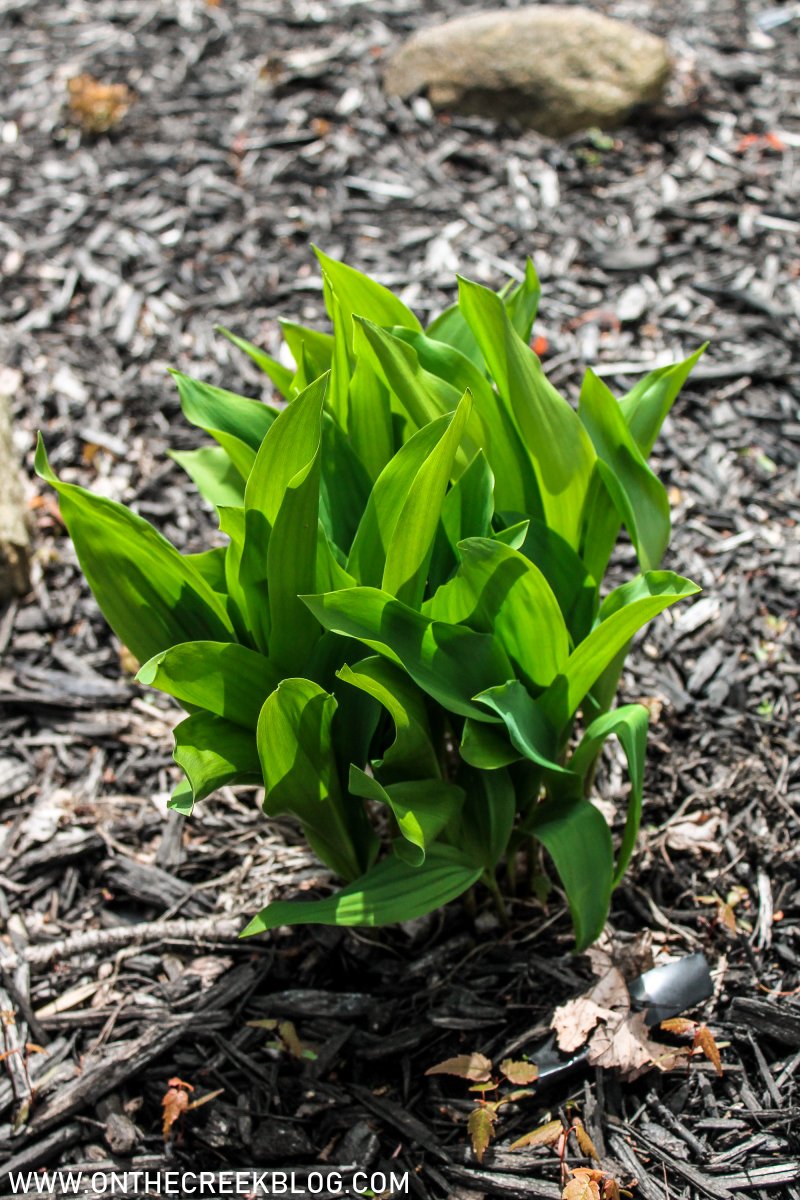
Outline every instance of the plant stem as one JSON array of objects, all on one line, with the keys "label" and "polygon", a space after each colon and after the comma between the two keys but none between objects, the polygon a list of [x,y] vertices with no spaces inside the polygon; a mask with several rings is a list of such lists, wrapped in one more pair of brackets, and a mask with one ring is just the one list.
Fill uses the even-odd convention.
[{"label": "plant stem", "polygon": [[509,893],[512,897],[516,896],[517,888],[517,852],[514,848],[507,851],[506,857],[508,888]]},{"label": "plant stem", "polygon": [[508,912],[504,899],[494,874],[487,870],[483,876],[483,880],[492,895],[496,908],[502,924],[507,928],[510,924]]}]

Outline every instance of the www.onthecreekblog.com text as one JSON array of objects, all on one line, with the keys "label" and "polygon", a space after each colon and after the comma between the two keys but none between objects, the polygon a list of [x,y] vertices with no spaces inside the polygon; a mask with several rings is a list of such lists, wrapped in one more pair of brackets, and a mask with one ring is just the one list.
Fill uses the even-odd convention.
[{"label": "www.onthecreekblog.com text", "polygon": [[48,1171],[10,1173],[8,1179],[11,1195],[44,1194],[56,1196],[167,1196],[201,1198],[224,1196],[254,1197],[272,1196],[395,1197],[409,1194],[409,1173],[354,1170],[295,1171],[250,1169],[217,1171],[135,1170],[112,1172],[65,1168]]}]

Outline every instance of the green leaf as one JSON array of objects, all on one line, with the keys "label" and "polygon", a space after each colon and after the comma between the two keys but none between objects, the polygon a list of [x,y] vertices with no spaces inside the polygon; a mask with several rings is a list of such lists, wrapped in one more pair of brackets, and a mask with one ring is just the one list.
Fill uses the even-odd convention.
[{"label": "green leaf", "polygon": [[599,622],[585,640],[579,644],[570,656],[564,671],[552,684],[539,703],[554,725],[563,728],[574,714],[598,677],[638,630],[656,615],[679,600],[697,594],[700,589],[690,581],[667,571],[654,571],[638,577],[631,585],[625,585],[607,598],[600,610]]},{"label": "green leaf", "polygon": [[505,852],[510,838],[517,807],[514,788],[507,771],[501,769],[489,770],[474,770],[463,765],[457,779],[466,796],[458,824],[450,829],[452,839],[464,852],[469,859],[489,872],[493,872],[499,860]]},{"label": "green leaf", "polygon": [[234,465],[226,451],[220,446],[208,446],[189,451],[168,451],[170,457],[189,475],[203,498],[213,505],[242,505],[244,497],[244,479]]},{"label": "green leaf", "polygon": [[579,416],[590,436],[598,456],[598,467],[608,492],[623,519],[635,548],[643,571],[657,568],[669,541],[671,524],[669,501],[664,487],[647,464],[629,429],[619,404],[608,388],[591,370],[587,370],[581,390],[579,405]]},{"label": "green leaf", "polygon": [[383,575],[390,544],[416,479],[452,423],[452,415],[446,415],[427,425],[404,444],[385,467],[373,488],[352,544],[347,566],[348,572],[362,583],[369,585],[379,585]]},{"label": "green leaf", "polygon": [[220,593],[224,596],[226,592],[225,566],[226,548],[222,546],[218,546],[209,550],[196,553],[187,554],[182,557],[205,579],[214,592]]},{"label": "green leaf", "polygon": [[321,463],[322,472],[320,497],[321,517],[332,540],[346,556],[350,549],[358,526],[368,502],[371,488],[370,478],[354,450],[348,437],[329,414],[323,415],[322,434]]},{"label": "green leaf", "polygon": [[531,522],[530,519],[525,519],[492,532],[491,536],[494,540],[517,550],[523,549]]},{"label": "green leaf", "polygon": [[241,580],[241,560],[245,534],[245,511],[243,506],[218,506],[219,529],[230,539],[228,546],[224,548],[224,589],[227,594],[229,610],[236,629],[237,639],[250,647],[268,649],[268,605],[263,605],[263,625],[258,625],[261,635],[258,643],[248,620],[247,592]]},{"label": "green leaf", "polygon": [[400,404],[400,411],[407,416],[413,426],[420,428],[456,407],[461,395],[451,384],[424,370],[413,347],[365,318],[357,316],[354,326],[353,342],[357,356],[367,360],[383,383]]},{"label": "green leaf", "polygon": [[384,658],[377,656],[363,659],[354,666],[344,665],[337,673],[341,679],[371,696],[387,710],[395,726],[395,739],[384,752],[383,757],[372,764],[385,781],[391,783],[403,779],[419,779],[438,778],[441,773],[433,743],[422,694],[405,672]]},{"label": "green leaf", "polygon": [[447,308],[432,321],[426,331],[427,337],[450,347],[469,359],[483,373],[486,368],[481,351],[458,303]]},{"label": "green leaf", "polygon": [[382,589],[408,605],[416,608],[422,602],[437,530],[447,487],[471,409],[470,393],[465,393],[440,440],[420,467],[410,487],[389,541],[382,581]]},{"label": "green leaf", "polygon": [[558,748],[557,732],[549,721],[541,703],[535,702],[523,685],[517,679],[485,691],[474,698],[497,714],[504,723],[512,743],[521,755],[553,774],[572,778],[573,774],[557,762]]},{"label": "green leaf", "polygon": [[311,376],[310,382],[331,369],[334,342],[334,338],[331,334],[301,325],[290,320],[280,318],[279,323],[287,345],[296,363],[305,362],[307,371]]},{"label": "green leaf", "polygon": [[[504,304],[512,324],[526,343],[530,340],[531,330],[538,308],[540,286],[532,261],[527,259],[524,278],[518,285],[512,285],[510,281],[497,294]],[[458,303],[446,309],[433,320],[426,331],[428,337],[452,347],[468,358],[483,373],[486,369],[486,363],[473,333]]]},{"label": "green leaf", "polygon": [[326,282],[326,288],[331,292],[327,297],[328,309],[333,313],[334,339],[330,367],[330,384],[326,401],[328,410],[332,415],[339,429],[343,431],[348,428],[349,404],[350,354],[344,320],[335,293]]},{"label": "green leaf", "polygon": [[316,586],[327,591],[333,591],[355,586],[357,582],[346,570],[342,565],[341,558],[341,553],[328,536],[324,525],[320,520],[318,527],[316,567]]},{"label": "green leaf", "polygon": [[480,347],[503,400],[513,414],[524,443],[532,459],[547,524],[562,536],[574,549],[578,549],[583,510],[596,456],[590,440],[576,413],[547,380],[537,357],[514,329],[501,299],[481,285],[459,279],[459,303]]},{"label": "green leaf", "polygon": [[486,711],[473,702],[472,697],[513,674],[508,658],[494,638],[465,628],[431,620],[377,589],[359,587],[303,599],[323,626],[345,636],[355,637],[402,666],[421,688],[450,711],[487,720]]},{"label": "green leaf", "polygon": [[335,698],[309,679],[290,678],[282,681],[264,703],[257,725],[257,741],[265,787],[264,811],[271,816],[292,812],[302,822],[307,839],[317,854],[338,874],[348,880],[360,875],[368,858],[365,819],[362,808],[343,796],[339,783],[332,739],[332,723],[337,704]]},{"label": "green leaf", "polygon": [[541,292],[541,286],[532,260],[529,257],[526,261],[524,279],[510,291],[504,299],[505,306],[511,323],[522,340],[527,345],[530,341],[534,322],[537,314]]},{"label": "green leaf", "polygon": [[189,817],[193,813],[194,801],[192,787],[188,779],[184,778],[175,787],[167,804],[168,808],[177,812],[181,815]]},{"label": "green leaf", "polygon": [[[603,465],[598,459],[591,482],[585,508],[585,520],[579,555],[592,579],[603,581],[611,555],[616,545],[622,520],[622,515],[608,485],[610,472],[602,469]],[[614,491],[619,492],[618,486]]]},{"label": "green leaf", "polygon": [[[184,770],[192,790],[192,805],[202,800],[219,788],[233,784],[261,784],[262,778],[255,736],[241,726],[205,711],[191,716],[177,725],[174,731],[175,745],[174,760]],[[185,813],[187,808],[186,795],[183,791],[178,798],[182,806],[179,810]]]},{"label": "green leaf", "polygon": [[642,704],[623,705],[599,717],[589,725],[571,759],[570,768],[582,777],[586,776],[605,740],[613,734],[617,736],[626,755],[631,786],[631,791],[625,827],[613,879],[613,886],[617,886],[623,877],[634,850],[641,820],[643,797],[644,767],[648,726],[648,711]]},{"label": "green leaf", "polygon": [[454,553],[461,541],[467,538],[488,536],[491,531],[491,523],[494,507],[494,478],[483,451],[479,450],[447,494],[442,507],[442,525]]},{"label": "green leaf", "polygon": [[225,450],[240,475],[246,479],[253,465],[255,454],[277,415],[276,411],[265,404],[195,380],[173,369],[171,373],[177,384],[183,414],[190,423],[204,430]]},{"label": "green leaf", "polygon": [[707,343],[692,355],[681,362],[657,369],[638,382],[619,402],[621,409],[632,434],[640,450],[645,457],[649,456],[664,420],[693,368],[707,347]]},{"label": "green leaf", "polygon": [[[401,325],[417,329],[421,328],[417,319],[402,301],[386,288],[346,264],[332,259],[317,248],[313,247],[321,268],[338,300],[348,339],[348,345],[352,347],[353,331],[353,316],[365,317],[381,326]],[[329,309],[329,316],[333,322],[335,314]]]},{"label": "green leaf", "polygon": [[320,450],[318,445],[314,458],[294,476],[288,485],[269,538],[267,564],[270,629],[269,636],[269,654],[277,668],[287,674],[302,670],[310,649],[319,636],[319,627],[299,597],[316,587],[319,523]]},{"label": "green leaf", "polygon": [[608,915],[612,888],[613,856],[610,830],[600,811],[586,799],[578,798],[568,803],[547,801],[537,807],[530,827],[533,834],[544,846],[554,863],[565,890],[572,918],[578,952],[584,950],[600,936]]},{"label": "green leaf", "polygon": [[467,718],[464,724],[460,748],[461,757],[468,764],[483,771],[491,771],[508,766],[522,758],[522,753],[510,744],[506,731],[502,726],[497,726]]},{"label": "green leaf", "polygon": [[40,435],[37,446],[35,466],[38,475],[55,488],[59,495],[61,515],[72,539],[83,573],[110,627],[140,662],[176,643],[195,638],[217,641],[234,640],[234,631],[221,596],[214,592],[200,573],[146,521],[115,502],[59,480],[51,470]]},{"label": "green leaf", "polygon": [[362,463],[371,480],[375,481],[394,454],[394,436],[389,393],[369,363],[362,358],[358,360],[350,380],[349,397],[349,418],[348,433],[354,451]]},{"label": "green leaf", "polygon": [[574,643],[578,642],[584,638],[592,626],[597,605],[597,584],[579,556],[565,540],[540,520],[529,520],[522,543],[518,548],[543,574],[554,594]]},{"label": "green leaf", "polygon": [[291,399],[293,372],[277,360],[250,342],[238,336],[222,326],[216,326],[215,329],[246,354],[270,379],[280,394],[287,400]]},{"label": "green leaf", "polygon": [[288,487],[296,475],[306,470],[318,452],[321,435],[321,414],[327,386],[327,375],[314,382],[280,413],[261,444],[247,483],[245,498],[246,515],[257,510],[271,527],[274,523]]},{"label": "green leaf", "polygon": [[491,532],[491,524],[494,506],[493,495],[494,479],[483,451],[479,451],[446,494],[442,505],[441,522],[436,534],[433,553],[429,570],[429,591],[433,591],[449,578],[459,561],[458,543],[465,538],[488,536]]},{"label": "green leaf", "polygon": [[316,924],[372,927],[412,920],[433,911],[467,891],[479,878],[481,871],[451,847],[434,846],[421,866],[413,867],[395,856],[386,857],[346,888],[325,899],[313,901],[276,901],[266,907],[246,927],[241,936],[249,936],[285,925]]},{"label": "green leaf", "polygon": [[495,636],[510,659],[530,685],[545,689],[564,668],[569,654],[569,639],[567,629],[556,599],[544,576],[535,565],[520,552],[491,538],[470,538],[459,543],[461,563],[454,578],[440,588],[422,610],[427,616],[453,624],[466,624],[477,631]]},{"label": "green leaf", "polygon": [[[247,483],[245,495],[245,531],[238,577],[245,592],[249,620],[258,646],[289,671],[298,668],[309,641],[313,644],[318,632],[297,599],[299,593],[314,587],[319,503],[319,458],[321,439],[322,408],[327,386],[327,376],[323,376],[302,392],[277,418],[261,445]],[[268,624],[263,618],[268,607]]]},{"label": "green leaf", "polygon": [[420,866],[425,860],[426,855],[440,833],[456,819],[464,803],[464,792],[460,787],[439,779],[415,780],[383,785],[373,776],[368,775],[355,765],[350,764],[349,789],[353,795],[386,804],[394,814],[401,837],[400,841],[395,843],[395,854],[414,867]]},{"label": "green leaf", "polygon": [[272,663],[262,655],[239,644],[207,641],[195,641],[178,644],[154,656],[139,669],[137,682],[155,687],[185,704],[202,709],[249,729],[255,730],[262,704],[280,682],[280,674]]},{"label": "green leaf", "polygon": [[474,406],[468,434],[484,451],[495,478],[496,501],[498,508],[536,514],[541,511],[537,484],[531,463],[508,411],[504,408],[482,370],[457,350],[421,333],[396,327],[390,332],[415,350],[421,369],[452,386],[459,395],[471,391]]}]

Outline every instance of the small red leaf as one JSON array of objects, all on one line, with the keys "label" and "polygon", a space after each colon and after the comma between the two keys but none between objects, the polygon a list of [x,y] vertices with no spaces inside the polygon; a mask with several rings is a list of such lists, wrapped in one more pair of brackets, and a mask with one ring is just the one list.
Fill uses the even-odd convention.
[{"label": "small red leaf", "polygon": [[695,1046],[700,1049],[705,1056],[712,1064],[717,1074],[721,1077],[723,1073],[722,1063],[719,1049],[713,1035],[706,1025],[700,1023],[695,1031],[694,1040]]},{"label": "small red leaf", "polygon": [[189,1106],[189,1096],[185,1088],[191,1085],[185,1085],[178,1077],[169,1081],[169,1087],[162,1100],[163,1115],[162,1130],[164,1141],[167,1141],[174,1125],[187,1110]]}]

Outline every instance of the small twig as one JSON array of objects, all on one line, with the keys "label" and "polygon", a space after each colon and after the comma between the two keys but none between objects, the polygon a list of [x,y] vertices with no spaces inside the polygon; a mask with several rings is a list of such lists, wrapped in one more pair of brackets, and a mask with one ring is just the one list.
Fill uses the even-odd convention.
[{"label": "small twig", "polygon": [[210,937],[215,941],[237,941],[243,922],[237,918],[206,917],[191,919],[147,922],[79,933],[49,944],[29,947],[0,959],[0,970],[15,970],[23,961],[34,966],[47,966],[55,960],[69,958],[84,953],[144,942],[200,941]]},{"label": "small twig", "polygon": [[27,1066],[26,1038],[27,1028],[24,1022],[17,1024],[15,1008],[11,997],[4,989],[0,988],[0,1062],[4,1063],[10,1077],[13,1091],[19,1108],[25,1108],[30,1104],[32,1092]]}]

